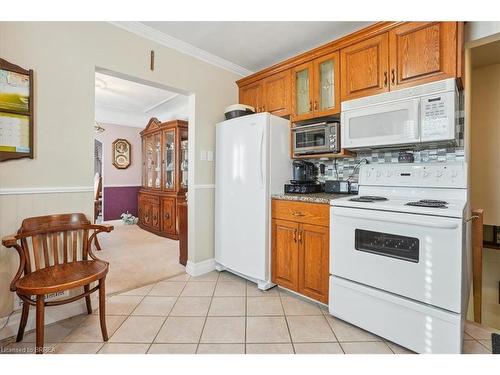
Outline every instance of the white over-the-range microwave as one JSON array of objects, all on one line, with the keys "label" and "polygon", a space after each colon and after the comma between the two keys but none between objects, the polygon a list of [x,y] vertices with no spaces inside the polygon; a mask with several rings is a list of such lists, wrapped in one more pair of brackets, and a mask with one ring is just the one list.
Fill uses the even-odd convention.
[{"label": "white over-the-range microwave", "polygon": [[455,78],[440,81],[363,98],[346,101],[341,103],[341,125],[342,147],[346,149],[357,149],[390,148],[398,146],[413,147],[417,148],[425,145],[442,144],[457,144],[457,137],[456,126],[458,115],[458,92]]}]

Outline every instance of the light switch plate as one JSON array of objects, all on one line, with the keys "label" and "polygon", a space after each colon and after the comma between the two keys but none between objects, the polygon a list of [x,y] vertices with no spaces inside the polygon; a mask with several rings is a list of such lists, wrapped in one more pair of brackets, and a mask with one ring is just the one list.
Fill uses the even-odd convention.
[{"label": "light switch plate", "polygon": [[200,153],[200,160],[205,161],[207,160],[207,151],[203,150],[201,150]]},{"label": "light switch plate", "polygon": [[209,161],[213,161],[214,159],[214,155],[213,151],[209,150],[208,152],[207,150],[207,160]]}]

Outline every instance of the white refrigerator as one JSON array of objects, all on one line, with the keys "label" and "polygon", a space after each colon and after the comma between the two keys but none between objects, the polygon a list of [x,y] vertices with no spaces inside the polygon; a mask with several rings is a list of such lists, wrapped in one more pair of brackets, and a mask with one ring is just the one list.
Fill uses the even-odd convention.
[{"label": "white refrigerator", "polygon": [[283,192],[284,184],[290,180],[291,169],[290,146],[290,129],[288,120],[265,113],[259,113],[225,121],[216,125],[216,165],[215,188],[215,258],[217,271],[226,270],[239,275],[256,283],[260,289],[267,289],[273,286],[271,279],[271,195]]}]

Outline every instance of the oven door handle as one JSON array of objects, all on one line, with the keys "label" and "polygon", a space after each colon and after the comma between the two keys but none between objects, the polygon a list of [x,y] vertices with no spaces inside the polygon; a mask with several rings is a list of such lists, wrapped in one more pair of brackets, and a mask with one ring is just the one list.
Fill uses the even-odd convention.
[{"label": "oven door handle", "polygon": [[[338,213],[333,212],[332,217],[338,217],[359,219],[370,220],[375,220],[379,222],[383,222],[401,224],[415,225],[416,226],[433,228],[444,229],[448,229],[450,230],[458,228],[459,224],[458,222],[452,223],[447,223],[433,222],[430,216],[425,222],[414,220],[397,220],[378,217],[371,219],[367,216],[365,211],[364,214],[352,213],[348,214]],[[335,212],[335,207],[333,209]]]},{"label": "oven door handle", "polygon": [[263,162],[264,156],[263,158],[264,144],[263,146],[264,140],[264,130],[262,130],[260,138],[260,142],[259,153],[260,158],[259,163],[259,171],[260,183],[262,189],[264,187],[263,164],[262,166]]}]

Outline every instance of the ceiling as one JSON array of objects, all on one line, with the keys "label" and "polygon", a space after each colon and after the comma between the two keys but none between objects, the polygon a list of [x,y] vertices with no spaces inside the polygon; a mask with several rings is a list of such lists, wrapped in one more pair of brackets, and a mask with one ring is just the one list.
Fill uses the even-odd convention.
[{"label": "ceiling", "polygon": [[496,64],[500,64],[500,41],[496,41],[491,43],[490,43],[477,47],[471,49],[471,62],[472,68],[476,68],[489,65]]},{"label": "ceiling", "polygon": [[95,114],[97,122],[139,127],[144,127],[151,117],[156,117],[162,121],[167,121],[173,119],[187,119],[188,113],[188,100],[187,96],[166,90],[134,82],[98,72],[95,72]]},{"label": "ceiling", "polygon": [[374,22],[342,22],[338,21],[298,22],[279,21],[269,22],[183,22],[165,22],[141,22],[142,26],[176,39],[237,65],[248,71],[254,72],[333,40],[365,27]]}]

